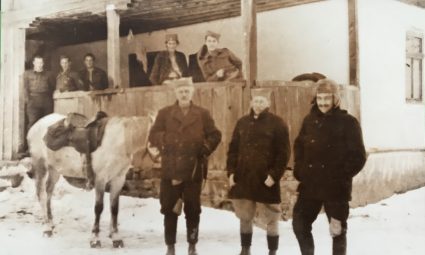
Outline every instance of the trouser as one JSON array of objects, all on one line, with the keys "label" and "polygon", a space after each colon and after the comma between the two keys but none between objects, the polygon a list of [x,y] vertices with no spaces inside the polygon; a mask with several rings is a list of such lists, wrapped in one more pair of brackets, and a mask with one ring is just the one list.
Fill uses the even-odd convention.
[{"label": "trouser", "polygon": [[312,224],[316,219],[323,205],[330,225],[330,233],[333,238],[333,255],[346,255],[346,241],[347,221],[349,213],[349,205],[348,201],[325,201],[308,198],[300,194],[294,207],[293,216],[293,229],[299,244],[302,255],[314,255],[314,242],[312,234]]},{"label": "trouser", "polygon": [[268,246],[269,250],[278,250],[279,230],[278,222],[281,216],[281,211],[280,204],[269,204],[256,202],[251,200],[243,199],[234,199],[232,201],[236,216],[240,219],[241,245],[248,248],[251,244],[253,228],[253,221],[255,216],[257,215],[259,220],[266,225],[267,236]]},{"label": "trouser", "polygon": [[196,244],[198,240],[199,225],[201,210],[201,204],[200,197],[202,186],[202,182],[185,181],[178,185],[172,185],[171,180],[163,179],[162,178],[160,186],[160,196],[161,212],[164,216],[164,220],[165,242],[168,246],[176,243],[177,222],[179,214],[175,211],[176,204],[178,204],[180,198],[183,202],[183,210],[185,214],[187,234],[187,241],[191,244]]},{"label": "trouser", "polygon": [[[47,98],[42,97],[42,98],[37,97],[33,99],[30,98],[27,103],[25,112],[26,114],[26,118],[27,124],[25,133],[27,134],[31,126],[41,118],[53,112],[53,103],[52,99],[47,96],[45,97]],[[21,147],[20,151],[25,151],[29,148],[28,147],[26,139],[24,139],[24,143],[22,149]]]}]

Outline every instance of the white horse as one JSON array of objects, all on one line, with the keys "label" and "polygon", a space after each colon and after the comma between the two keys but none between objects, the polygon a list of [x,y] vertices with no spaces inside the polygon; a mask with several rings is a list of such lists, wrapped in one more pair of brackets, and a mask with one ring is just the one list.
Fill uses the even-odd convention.
[{"label": "white horse", "polygon": [[[124,184],[127,172],[133,165],[133,156],[136,152],[145,151],[147,144],[149,130],[153,122],[153,118],[145,117],[110,117],[106,124],[101,144],[92,154],[92,165],[95,176],[95,221],[92,230],[92,237],[89,244],[93,248],[102,246],[99,237],[99,223],[101,214],[103,210],[103,201],[106,185],[109,184],[111,217],[110,228],[110,235],[114,247],[123,247],[123,242],[118,233],[117,222],[119,207],[119,195]],[[72,147],[67,146],[55,151],[49,149],[43,140],[49,126],[65,118],[66,116],[54,113],[42,118],[31,127],[27,136],[32,162],[32,170],[35,176],[36,190],[43,214],[45,227],[44,234],[48,236],[52,236],[54,226],[52,218],[51,205],[51,198],[56,183],[61,175],[76,177],[85,177],[82,170],[84,162],[81,154]]]}]

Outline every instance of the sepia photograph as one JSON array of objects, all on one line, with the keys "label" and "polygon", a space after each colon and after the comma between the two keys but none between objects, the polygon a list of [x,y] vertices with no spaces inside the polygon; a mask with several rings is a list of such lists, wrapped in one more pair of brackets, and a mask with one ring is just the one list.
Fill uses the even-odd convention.
[{"label": "sepia photograph", "polygon": [[177,255],[424,255],[425,248],[425,0],[0,0],[0,255],[114,255],[118,254]]}]

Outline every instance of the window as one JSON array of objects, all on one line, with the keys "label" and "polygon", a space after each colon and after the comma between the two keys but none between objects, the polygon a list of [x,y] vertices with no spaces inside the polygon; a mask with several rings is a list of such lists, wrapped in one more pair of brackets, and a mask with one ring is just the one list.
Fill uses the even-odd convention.
[{"label": "window", "polygon": [[423,98],[423,62],[424,58],[423,49],[423,35],[419,33],[412,32],[408,32],[406,38],[406,100],[412,102],[422,102]]}]

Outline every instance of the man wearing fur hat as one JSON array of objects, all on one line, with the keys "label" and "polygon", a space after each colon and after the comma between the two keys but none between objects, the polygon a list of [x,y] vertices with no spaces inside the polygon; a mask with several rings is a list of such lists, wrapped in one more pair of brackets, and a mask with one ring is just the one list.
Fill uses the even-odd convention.
[{"label": "man wearing fur hat", "polygon": [[299,194],[293,213],[293,229],[299,243],[302,255],[314,255],[314,243],[311,231],[312,225],[323,206],[329,222],[330,232],[333,239],[333,255],[346,255],[346,242],[347,220],[349,213],[349,200],[351,199],[352,179],[364,166],[366,157],[361,128],[356,118],[339,108],[340,100],[337,83],[328,79],[322,79],[317,82],[316,94],[311,111],[304,119],[301,130],[294,144],[295,163],[294,172],[295,177],[300,183],[298,188]]},{"label": "man wearing fur hat", "polygon": [[253,221],[257,210],[259,215],[259,219],[267,225],[267,241],[270,255],[275,255],[278,249],[279,237],[278,222],[281,216],[280,180],[286,168],[290,155],[290,149],[288,127],[281,118],[269,112],[269,98],[267,92],[260,90],[252,90],[253,97],[251,101],[251,112],[237,121],[229,147],[227,162],[230,189],[229,196],[232,200],[236,216],[240,219],[241,255],[249,255],[253,231]]},{"label": "man wearing fur hat", "polygon": [[211,31],[207,31],[205,38],[205,43],[197,54],[197,58],[199,66],[206,81],[235,81],[242,80],[242,61],[233,53],[229,49],[225,48],[218,48],[220,38],[220,34]]},{"label": "man wearing fur hat", "polygon": [[203,182],[207,175],[208,156],[215,150],[221,140],[221,133],[216,127],[208,111],[192,103],[192,99],[194,92],[194,87],[190,79],[182,79],[174,81],[177,102],[160,110],[150,132],[149,139],[151,145],[159,148],[162,160],[160,194],[161,212],[164,216],[165,240],[167,247],[167,255],[175,255],[175,250],[174,246],[176,241],[177,222],[182,200],[184,205],[183,209],[186,217],[187,239],[189,246],[189,255],[196,255],[196,244],[198,240],[199,225],[201,209],[200,195]]}]

